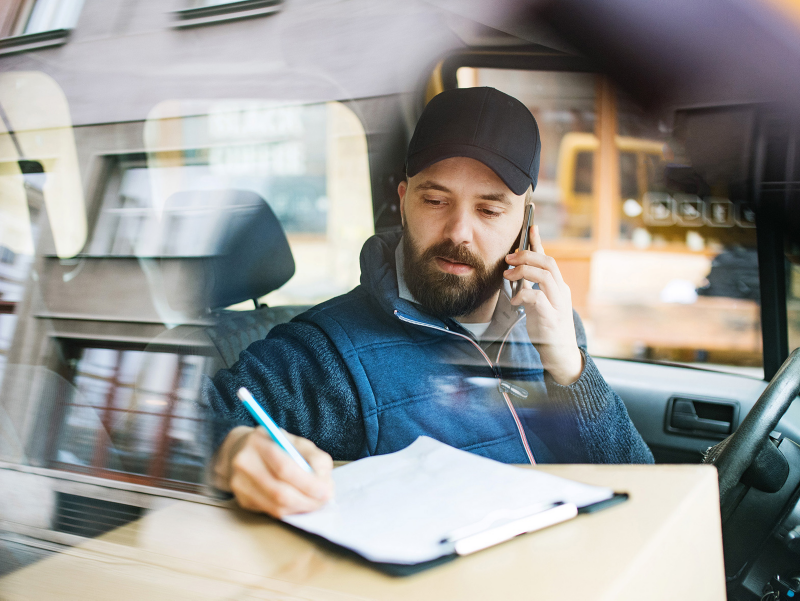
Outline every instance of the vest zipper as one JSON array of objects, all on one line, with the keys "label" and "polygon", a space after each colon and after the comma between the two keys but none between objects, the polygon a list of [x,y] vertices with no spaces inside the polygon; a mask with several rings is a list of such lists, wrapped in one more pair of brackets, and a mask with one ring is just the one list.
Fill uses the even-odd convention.
[{"label": "vest zipper", "polygon": [[[531,465],[537,465],[530,448],[528,441],[520,420],[510,399],[508,393],[514,389],[521,390],[517,387],[503,381],[500,374],[498,365],[492,361],[480,346],[471,337],[452,330],[446,327],[440,327],[407,317],[395,310],[394,315],[402,321],[419,326],[451,334],[462,338],[470,342],[479,352],[489,365],[492,371],[494,376],[498,381],[498,389],[503,396],[507,406],[515,422],[520,438],[529,461]],[[509,329],[498,352],[498,364],[501,352],[509,333],[522,318],[520,318]],[[525,397],[527,397],[527,391],[525,391]]]}]

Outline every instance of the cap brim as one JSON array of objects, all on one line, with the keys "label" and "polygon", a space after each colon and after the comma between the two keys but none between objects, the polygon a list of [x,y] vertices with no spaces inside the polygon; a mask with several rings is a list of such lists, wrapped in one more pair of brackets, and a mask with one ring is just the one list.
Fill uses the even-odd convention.
[{"label": "cap brim", "polygon": [[433,164],[445,159],[457,157],[467,157],[480,161],[494,171],[515,195],[522,195],[532,183],[531,178],[523,171],[511,162],[489,150],[470,145],[450,144],[429,147],[408,157],[406,165],[407,176],[412,177]]}]

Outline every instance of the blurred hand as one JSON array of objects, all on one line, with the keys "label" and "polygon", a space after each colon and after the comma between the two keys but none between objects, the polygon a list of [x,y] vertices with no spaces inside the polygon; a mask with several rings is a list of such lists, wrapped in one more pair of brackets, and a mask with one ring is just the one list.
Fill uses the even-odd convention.
[{"label": "blurred hand", "polygon": [[[555,260],[545,254],[537,226],[532,226],[530,235],[533,250],[518,250],[506,257],[507,263],[515,268],[504,271],[504,277],[512,282],[524,278],[523,287],[510,301],[515,306],[523,305],[527,316],[527,330],[531,341],[539,352],[544,369],[561,385],[570,385],[578,379],[583,369],[583,357],[577,345],[570,289],[564,281]],[[539,283],[539,290],[532,289],[532,283]]]},{"label": "blurred hand", "polygon": [[311,441],[287,433],[287,437],[312,467],[314,473],[307,473],[288,456],[269,436],[264,428],[239,427],[230,432],[220,449],[214,469],[217,486],[234,494],[240,506],[251,511],[262,512],[278,518],[293,514],[313,511],[322,507],[333,497],[334,487],[331,473],[333,466],[331,456],[317,448]]}]

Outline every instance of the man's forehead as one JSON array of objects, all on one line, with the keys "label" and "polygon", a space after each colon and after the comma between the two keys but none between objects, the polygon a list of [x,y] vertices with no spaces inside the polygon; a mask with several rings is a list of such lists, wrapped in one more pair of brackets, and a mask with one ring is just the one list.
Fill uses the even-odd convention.
[{"label": "man's forehead", "polygon": [[502,202],[510,202],[517,197],[497,175],[493,170],[479,161],[465,157],[453,157],[433,164],[411,178],[410,183],[414,190],[435,190],[447,193],[465,193],[488,200],[494,200]]}]

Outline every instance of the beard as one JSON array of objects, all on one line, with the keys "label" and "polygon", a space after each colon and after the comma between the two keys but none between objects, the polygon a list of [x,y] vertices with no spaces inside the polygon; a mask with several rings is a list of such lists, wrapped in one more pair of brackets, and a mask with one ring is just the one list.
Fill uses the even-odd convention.
[{"label": "beard", "polygon": [[[495,265],[488,265],[477,255],[465,246],[458,246],[449,240],[443,240],[424,250],[420,249],[409,233],[407,227],[403,227],[403,241],[404,263],[403,274],[407,287],[416,300],[428,313],[440,319],[457,317],[472,313],[492,297],[501,288],[506,265],[503,257]],[[468,265],[474,270],[471,274],[462,276],[441,271],[436,264],[437,256],[451,261]]]}]

